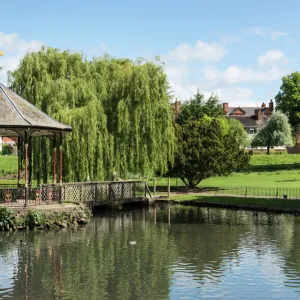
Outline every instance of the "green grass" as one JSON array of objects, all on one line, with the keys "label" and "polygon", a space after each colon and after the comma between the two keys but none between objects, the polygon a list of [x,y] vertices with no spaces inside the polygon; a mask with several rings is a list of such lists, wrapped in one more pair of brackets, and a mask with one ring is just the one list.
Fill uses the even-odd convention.
[{"label": "green grass", "polygon": [[200,184],[201,187],[222,186],[254,186],[277,187],[300,187],[300,170],[288,170],[284,171],[282,170],[275,172],[253,172],[246,174],[239,173],[235,173],[227,177],[214,177],[203,180]]},{"label": "green grass", "polygon": [[[300,154],[284,154],[278,153],[269,155],[263,154],[259,154],[251,156],[251,170],[248,174],[242,173],[234,173],[227,177],[214,177],[206,179],[200,183],[199,187],[209,187],[232,186],[254,186],[263,187],[261,186],[270,187],[295,188],[300,188]],[[156,185],[157,183],[158,190],[164,188],[165,191],[168,183],[168,178],[157,178]],[[171,178],[171,190],[173,190],[177,187],[183,187],[184,185],[179,179]],[[153,179],[149,179],[148,184],[152,191]]]},{"label": "green grass", "polygon": [[266,166],[271,165],[279,165],[283,164],[287,165],[296,164],[300,164],[300,154],[271,154],[269,155],[263,154],[261,155],[253,155],[252,154],[250,163],[252,166],[257,165],[262,165]]},{"label": "green grass", "polygon": [[188,195],[176,195],[169,198],[171,199],[184,202],[185,201],[189,201],[204,202],[221,204],[238,205],[246,205],[258,207],[276,208],[280,208],[299,209],[300,207],[300,200],[272,199],[249,198],[227,197],[218,197],[210,196]]},{"label": "green grass", "polygon": [[[200,183],[199,187],[208,187],[231,186],[251,186],[280,187],[293,188],[300,187],[300,169],[298,170],[288,170],[261,172],[251,172],[246,174],[240,173],[234,173],[227,177],[212,177],[204,180]],[[168,182],[168,178],[157,178],[156,180],[157,190],[166,189]],[[179,179],[171,178],[171,190],[173,190],[177,187],[182,187],[184,186],[183,182]],[[153,179],[149,179],[148,184],[152,192],[153,183]]]},{"label": "green grass", "polygon": [[4,156],[0,155],[0,173],[17,173],[18,165],[18,160],[17,156],[12,156],[14,155],[8,156]]},{"label": "green grass", "polygon": [[252,171],[268,171],[285,170],[300,169],[300,154],[271,154],[269,155],[264,154],[260,155],[253,155],[250,162]]}]

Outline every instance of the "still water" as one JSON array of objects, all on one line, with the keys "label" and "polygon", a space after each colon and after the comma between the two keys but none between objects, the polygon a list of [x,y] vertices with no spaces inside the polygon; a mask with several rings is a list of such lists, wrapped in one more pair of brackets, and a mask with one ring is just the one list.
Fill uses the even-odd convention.
[{"label": "still water", "polygon": [[200,208],[166,205],[119,212],[108,212],[95,215],[91,223],[85,227],[71,230],[6,233],[0,232],[0,299],[26,299],[30,300],[49,299],[121,299],[209,299],[213,298],[226,299],[300,299],[300,217],[281,214],[271,214],[211,208]]}]

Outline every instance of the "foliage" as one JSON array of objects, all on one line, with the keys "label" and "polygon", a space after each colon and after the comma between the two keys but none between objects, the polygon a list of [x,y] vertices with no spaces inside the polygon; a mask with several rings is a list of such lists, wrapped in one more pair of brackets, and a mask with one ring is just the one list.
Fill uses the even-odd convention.
[{"label": "foliage", "polygon": [[218,96],[213,94],[206,100],[205,99],[203,94],[198,91],[193,98],[186,102],[181,105],[180,112],[178,116],[177,122],[181,125],[190,121],[196,121],[201,119],[205,115],[212,117],[219,117],[224,115],[223,107],[219,100]]},{"label": "foliage", "polygon": [[174,167],[169,173],[180,178],[185,184],[191,188],[195,187],[201,181],[212,176],[221,175],[227,175],[234,171],[239,171],[246,170],[249,165],[250,155],[244,151],[239,143],[239,139],[236,135],[236,131],[232,129],[226,119],[218,118],[211,118],[206,116],[198,121],[190,121],[182,126],[176,125],[176,131],[178,147],[176,153]]},{"label": "foliage", "polygon": [[[13,90],[52,117],[73,127],[73,131],[64,138],[64,174],[67,181],[79,181],[88,178],[92,180],[100,180],[110,178],[114,170],[124,179],[129,172],[146,174],[158,170],[162,172],[166,171],[168,162],[172,162],[174,153],[174,133],[168,91],[169,87],[166,76],[161,65],[157,62],[140,62],[134,63],[128,59],[115,59],[106,55],[88,62],[82,54],[50,48],[43,47],[39,52],[29,53],[22,59],[17,70],[9,74],[10,85]],[[32,170],[35,179],[46,182],[51,171],[51,142],[44,137],[32,140],[33,154]]]},{"label": "foliage", "polygon": [[241,122],[233,118],[228,118],[227,121],[230,127],[231,132],[232,131],[236,138],[238,145],[243,148],[249,145],[249,140],[248,135],[245,130]]},{"label": "foliage", "polygon": [[27,225],[31,228],[42,225],[44,221],[44,217],[43,213],[35,209],[30,209],[26,215],[25,220],[26,225]]},{"label": "foliage", "polygon": [[268,118],[267,124],[255,137],[252,141],[251,146],[254,147],[267,147],[267,154],[271,153],[270,152],[270,147],[275,146],[287,146],[292,144],[291,127],[286,116],[286,115],[278,111],[273,113],[269,119]]},{"label": "foliage", "polygon": [[9,207],[5,206],[0,206],[0,228],[5,228],[6,230],[7,226],[9,229],[10,219],[12,214],[12,210]]},{"label": "foliage", "polygon": [[14,149],[12,145],[8,144],[3,144],[2,147],[2,153],[7,153],[8,155],[12,155],[14,151]]},{"label": "foliage", "polygon": [[295,134],[300,128],[300,72],[294,72],[289,75],[282,78],[282,84],[278,93],[275,98],[276,102],[276,109],[281,111],[287,115],[290,123]]}]

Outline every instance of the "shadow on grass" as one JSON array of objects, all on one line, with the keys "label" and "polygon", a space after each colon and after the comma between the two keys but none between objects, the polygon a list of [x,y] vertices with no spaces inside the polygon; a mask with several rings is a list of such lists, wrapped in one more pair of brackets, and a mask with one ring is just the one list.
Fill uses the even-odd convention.
[{"label": "shadow on grass", "polygon": [[262,172],[271,171],[288,170],[294,170],[299,169],[300,171],[300,163],[295,163],[293,164],[283,164],[265,165],[251,165],[250,170],[253,172]]},{"label": "shadow on grass", "polygon": [[300,180],[277,180],[279,181],[274,181],[277,182],[300,182]]}]

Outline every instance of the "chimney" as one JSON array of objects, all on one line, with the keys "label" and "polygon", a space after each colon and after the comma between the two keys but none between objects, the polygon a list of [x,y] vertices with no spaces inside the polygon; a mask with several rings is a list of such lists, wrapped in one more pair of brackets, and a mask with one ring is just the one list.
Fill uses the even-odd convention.
[{"label": "chimney", "polygon": [[261,109],[257,108],[256,110],[255,108],[255,118],[258,122],[259,121],[262,119]]},{"label": "chimney", "polygon": [[228,103],[223,103],[223,109],[225,114],[227,115],[228,113]]},{"label": "chimney", "polygon": [[273,112],[274,108],[274,104],[272,98],[269,103],[269,109],[271,113]]},{"label": "chimney", "polygon": [[176,116],[179,114],[180,110],[181,103],[179,100],[178,101],[176,97],[174,108],[175,108],[175,112]]}]

